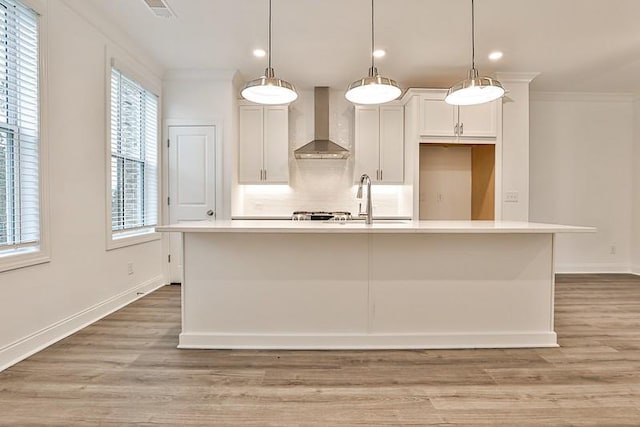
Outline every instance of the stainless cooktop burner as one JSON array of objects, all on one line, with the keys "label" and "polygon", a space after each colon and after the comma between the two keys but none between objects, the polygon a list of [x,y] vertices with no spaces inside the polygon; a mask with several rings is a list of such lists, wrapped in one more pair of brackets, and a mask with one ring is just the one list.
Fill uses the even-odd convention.
[{"label": "stainless cooktop burner", "polygon": [[295,211],[292,215],[292,220],[305,221],[303,220],[330,221],[345,221],[351,219],[351,213],[346,211],[336,211],[332,212],[318,211]]}]

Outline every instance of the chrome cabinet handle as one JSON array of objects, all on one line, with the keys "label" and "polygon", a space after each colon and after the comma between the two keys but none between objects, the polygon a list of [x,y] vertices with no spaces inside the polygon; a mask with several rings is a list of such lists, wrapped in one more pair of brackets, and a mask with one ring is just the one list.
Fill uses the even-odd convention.
[{"label": "chrome cabinet handle", "polygon": [[268,170],[264,169],[264,179],[266,182],[267,178],[267,171]]},{"label": "chrome cabinet handle", "polygon": [[208,210],[206,213],[207,217],[208,215],[209,217],[214,216],[215,212],[212,210]]},{"label": "chrome cabinet handle", "polygon": [[261,182],[264,178],[263,179],[264,174],[263,173],[263,169],[260,169],[260,180]]},{"label": "chrome cabinet handle", "polygon": [[454,128],[454,135],[459,135],[459,124],[456,123],[455,127]]},{"label": "chrome cabinet handle", "polygon": [[382,181],[383,179],[383,171],[381,168],[380,172],[380,176],[379,180]]},{"label": "chrome cabinet handle", "polygon": [[462,122],[460,125],[460,134],[461,136],[464,132],[464,125]]}]

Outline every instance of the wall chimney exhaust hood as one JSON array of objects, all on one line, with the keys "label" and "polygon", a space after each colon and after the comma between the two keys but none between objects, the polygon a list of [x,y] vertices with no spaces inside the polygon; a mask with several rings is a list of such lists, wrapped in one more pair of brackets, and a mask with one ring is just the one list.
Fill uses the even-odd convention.
[{"label": "wall chimney exhaust hood", "polygon": [[314,87],[314,140],[295,150],[294,155],[296,159],[345,159],[349,157],[349,151],[329,139],[329,87]]}]

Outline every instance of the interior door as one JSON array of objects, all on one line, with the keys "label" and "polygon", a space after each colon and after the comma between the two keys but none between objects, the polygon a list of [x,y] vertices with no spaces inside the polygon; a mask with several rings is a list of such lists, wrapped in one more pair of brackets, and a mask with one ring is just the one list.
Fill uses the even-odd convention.
[{"label": "interior door", "polygon": [[[215,171],[215,151],[216,146],[214,126],[169,126],[169,222],[173,224],[188,221],[211,220],[215,219],[215,202],[216,198]],[[169,251],[170,259],[170,279],[172,283],[182,283],[182,250],[181,233],[170,233]]]}]

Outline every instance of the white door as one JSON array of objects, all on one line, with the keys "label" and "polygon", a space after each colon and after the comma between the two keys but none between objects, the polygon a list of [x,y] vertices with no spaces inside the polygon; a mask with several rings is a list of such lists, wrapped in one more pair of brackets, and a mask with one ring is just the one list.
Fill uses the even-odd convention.
[{"label": "white door", "polygon": [[421,101],[420,134],[424,136],[452,137],[455,136],[455,115],[456,107],[448,104],[442,99],[433,99],[424,97]]},{"label": "white door", "polygon": [[259,106],[248,105],[239,107],[239,174],[238,179],[240,184],[251,184],[263,182],[263,150],[264,126],[263,107]]},{"label": "white door", "polygon": [[[169,126],[169,222],[173,224],[187,221],[215,219],[216,199],[215,186],[215,126]],[[182,279],[182,245],[180,233],[171,233],[169,249],[170,261],[170,279],[172,283],[180,283]]]},{"label": "white door", "polygon": [[288,106],[264,107],[264,153],[263,157],[264,161],[264,170],[263,181],[270,183],[288,183],[289,179],[289,175],[288,160],[289,156],[288,139]]},{"label": "white door", "polygon": [[493,101],[488,103],[470,106],[461,106],[459,109],[459,121],[461,128],[461,138],[468,137],[496,137],[497,133],[497,101]]}]

